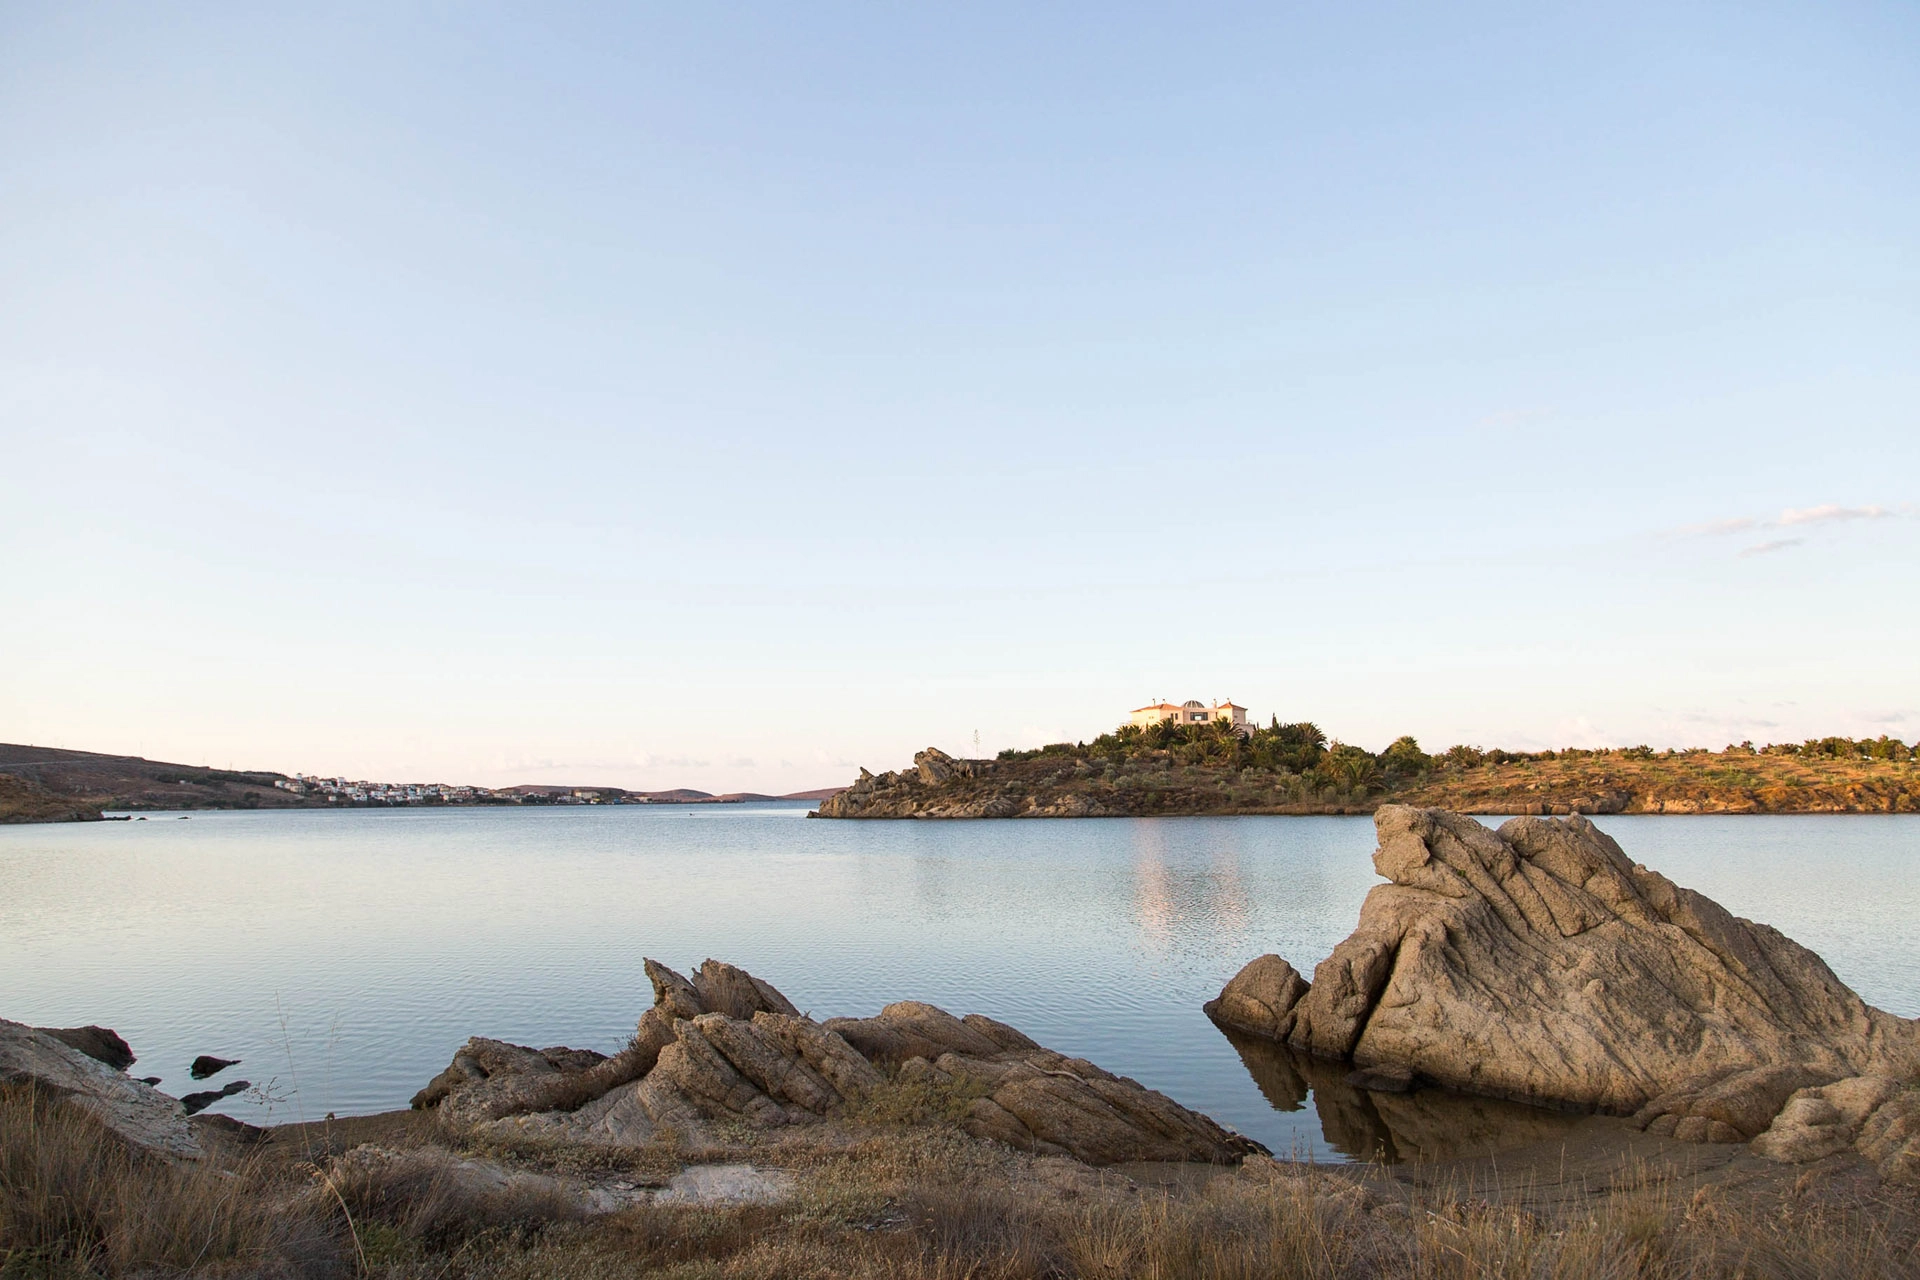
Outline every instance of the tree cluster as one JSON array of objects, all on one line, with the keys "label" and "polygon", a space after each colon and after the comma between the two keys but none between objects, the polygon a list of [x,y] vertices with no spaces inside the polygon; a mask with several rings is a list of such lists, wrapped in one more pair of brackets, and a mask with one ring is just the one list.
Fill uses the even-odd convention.
[{"label": "tree cluster", "polygon": [[1411,736],[1403,736],[1379,753],[1330,739],[1314,722],[1280,723],[1276,717],[1268,726],[1242,733],[1223,721],[1189,725],[1166,722],[1147,727],[1129,725],[1085,743],[1054,743],[1034,750],[1003,750],[998,758],[1009,761],[1064,757],[1094,762],[1161,761],[1165,763],[1303,777],[1312,786],[1360,794],[1420,777],[1435,766]]}]

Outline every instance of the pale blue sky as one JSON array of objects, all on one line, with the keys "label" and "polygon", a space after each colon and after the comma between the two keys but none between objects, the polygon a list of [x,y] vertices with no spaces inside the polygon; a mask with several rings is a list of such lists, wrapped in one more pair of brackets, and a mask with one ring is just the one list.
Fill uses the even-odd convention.
[{"label": "pale blue sky", "polygon": [[1889,4],[1121,6],[327,6],[0,7],[0,738],[258,767],[385,777],[781,789],[834,783],[934,742],[959,752],[1094,735],[1152,696],[1226,698],[1375,747],[1406,731],[1428,744],[1706,743],[1920,730],[1920,7]]}]

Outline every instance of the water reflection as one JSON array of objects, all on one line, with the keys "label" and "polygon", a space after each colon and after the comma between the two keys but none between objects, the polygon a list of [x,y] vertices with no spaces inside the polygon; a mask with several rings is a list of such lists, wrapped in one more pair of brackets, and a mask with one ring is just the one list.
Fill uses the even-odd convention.
[{"label": "water reflection", "polygon": [[1404,1094],[1368,1091],[1346,1083],[1352,1064],[1313,1057],[1284,1045],[1222,1029],[1260,1091],[1278,1112],[1301,1111],[1311,1097],[1325,1142],[1351,1159],[1381,1163],[1424,1162],[1474,1157],[1565,1135],[1579,1119],[1577,1115],[1435,1088],[1423,1088]]},{"label": "water reflection", "polygon": [[1254,909],[1241,867],[1243,831],[1222,820],[1201,821],[1126,824],[1132,850],[1133,923],[1142,943],[1156,954],[1167,957],[1178,949],[1183,933],[1193,934],[1198,923],[1210,946],[1216,938],[1246,934]]}]

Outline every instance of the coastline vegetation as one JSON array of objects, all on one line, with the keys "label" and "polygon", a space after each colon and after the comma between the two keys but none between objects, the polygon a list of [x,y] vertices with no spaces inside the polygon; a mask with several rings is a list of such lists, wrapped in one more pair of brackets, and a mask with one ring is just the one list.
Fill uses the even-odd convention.
[{"label": "coastline vegetation", "polygon": [[1866,740],[1832,736],[1796,743],[1657,750],[1647,746],[1520,751],[1460,744],[1430,755],[1409,735],[1376,752],[1330,738],[1313,722],[1280,723],[1277,719],[1244,735],[1223,724],[1128,726],[1087,741],[1002,752],[982,770],[986,780],[1034,791],[1078,790],[1124,812],[1367,812],[1385,802],[1411,803],[1471,812],[1546,813],[1695,812],[1920,812],[1920,747],[1885,736]]}]

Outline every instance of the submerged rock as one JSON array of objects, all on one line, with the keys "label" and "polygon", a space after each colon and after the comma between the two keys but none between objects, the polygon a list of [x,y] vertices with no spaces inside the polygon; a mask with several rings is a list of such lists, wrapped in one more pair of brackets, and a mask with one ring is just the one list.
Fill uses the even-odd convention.
[{"label": "submerged rock", "polygon": [[252,1086],[247,1080],[235,1080],[228,1083],[219,1089],[197,1092],[184,1095],[179,1101],[188,1116],[193,1116],[217,1102],[245,1091]]},{"label": "submerged rock", "polygon": [[240,1064],[240,1060],[229,1060],[210,1055],[200,1055],[194,1059],[189,1068],[190,1077],[195,1080],[204,1080],[232,1066]]},{"label": "submerged rock", "polygon": [[931,1005],[909,1001],[889,1005],[873,1018],[812,1021],[772,986],[740,969],[709,960],[689,979],[649,959],[645,966],[656,996],[628,1047],[613,1058],[559,1056],[579,1051],[533,1050],[475,1038],[460,1050],[451,1067],[414,1098],[415,1108],[436,1108],[447,1123],[554,1140],[634,1146],[668,1135],[691,1154],[724,1152],[715,1127],[740,1123],[762,1131],[795,1126],[854,1126],[873,1121],[952,1121],[974,1134],[1038,1153],[1067,1154],[1092,1165],[1144,1160],[1232,1162],[1262,1148],[1136,1082],[1045,1049],[1011,1027],[975,1014],[961,1019]]},{"label": "submerged rock", "polygon": [[1771,928],[1735,917],[1713,902],[1632,861],[1585,817],[1511,819],[1495,833],[1469,817],[1389,805],[1377,812],[1376,870],[1392,882],[1370,890],[1354,932],[1304,981],[1278,956],[1259,957],[1233,978],[1206,1011],[1223,1025],[1367,1068],[1392,1068],[1460,1090],[1632,1116],[1641,1127],[1691,1141],[1745,1141],[1764,1131],[1797,1091],[1871,1073],[1906,1079],[1920,1069],[1920,1025],[1868,1006],[1813,953]]},{"label": "submerged rock", "polygon": [[0,1019],[0,1083],[26,1083],[64,1097],[97,1118],[108,1129],[136,1148],[172,1157],[199,1158],[203,1153],[180,1103],[48,1033],[17,1023]]}]

